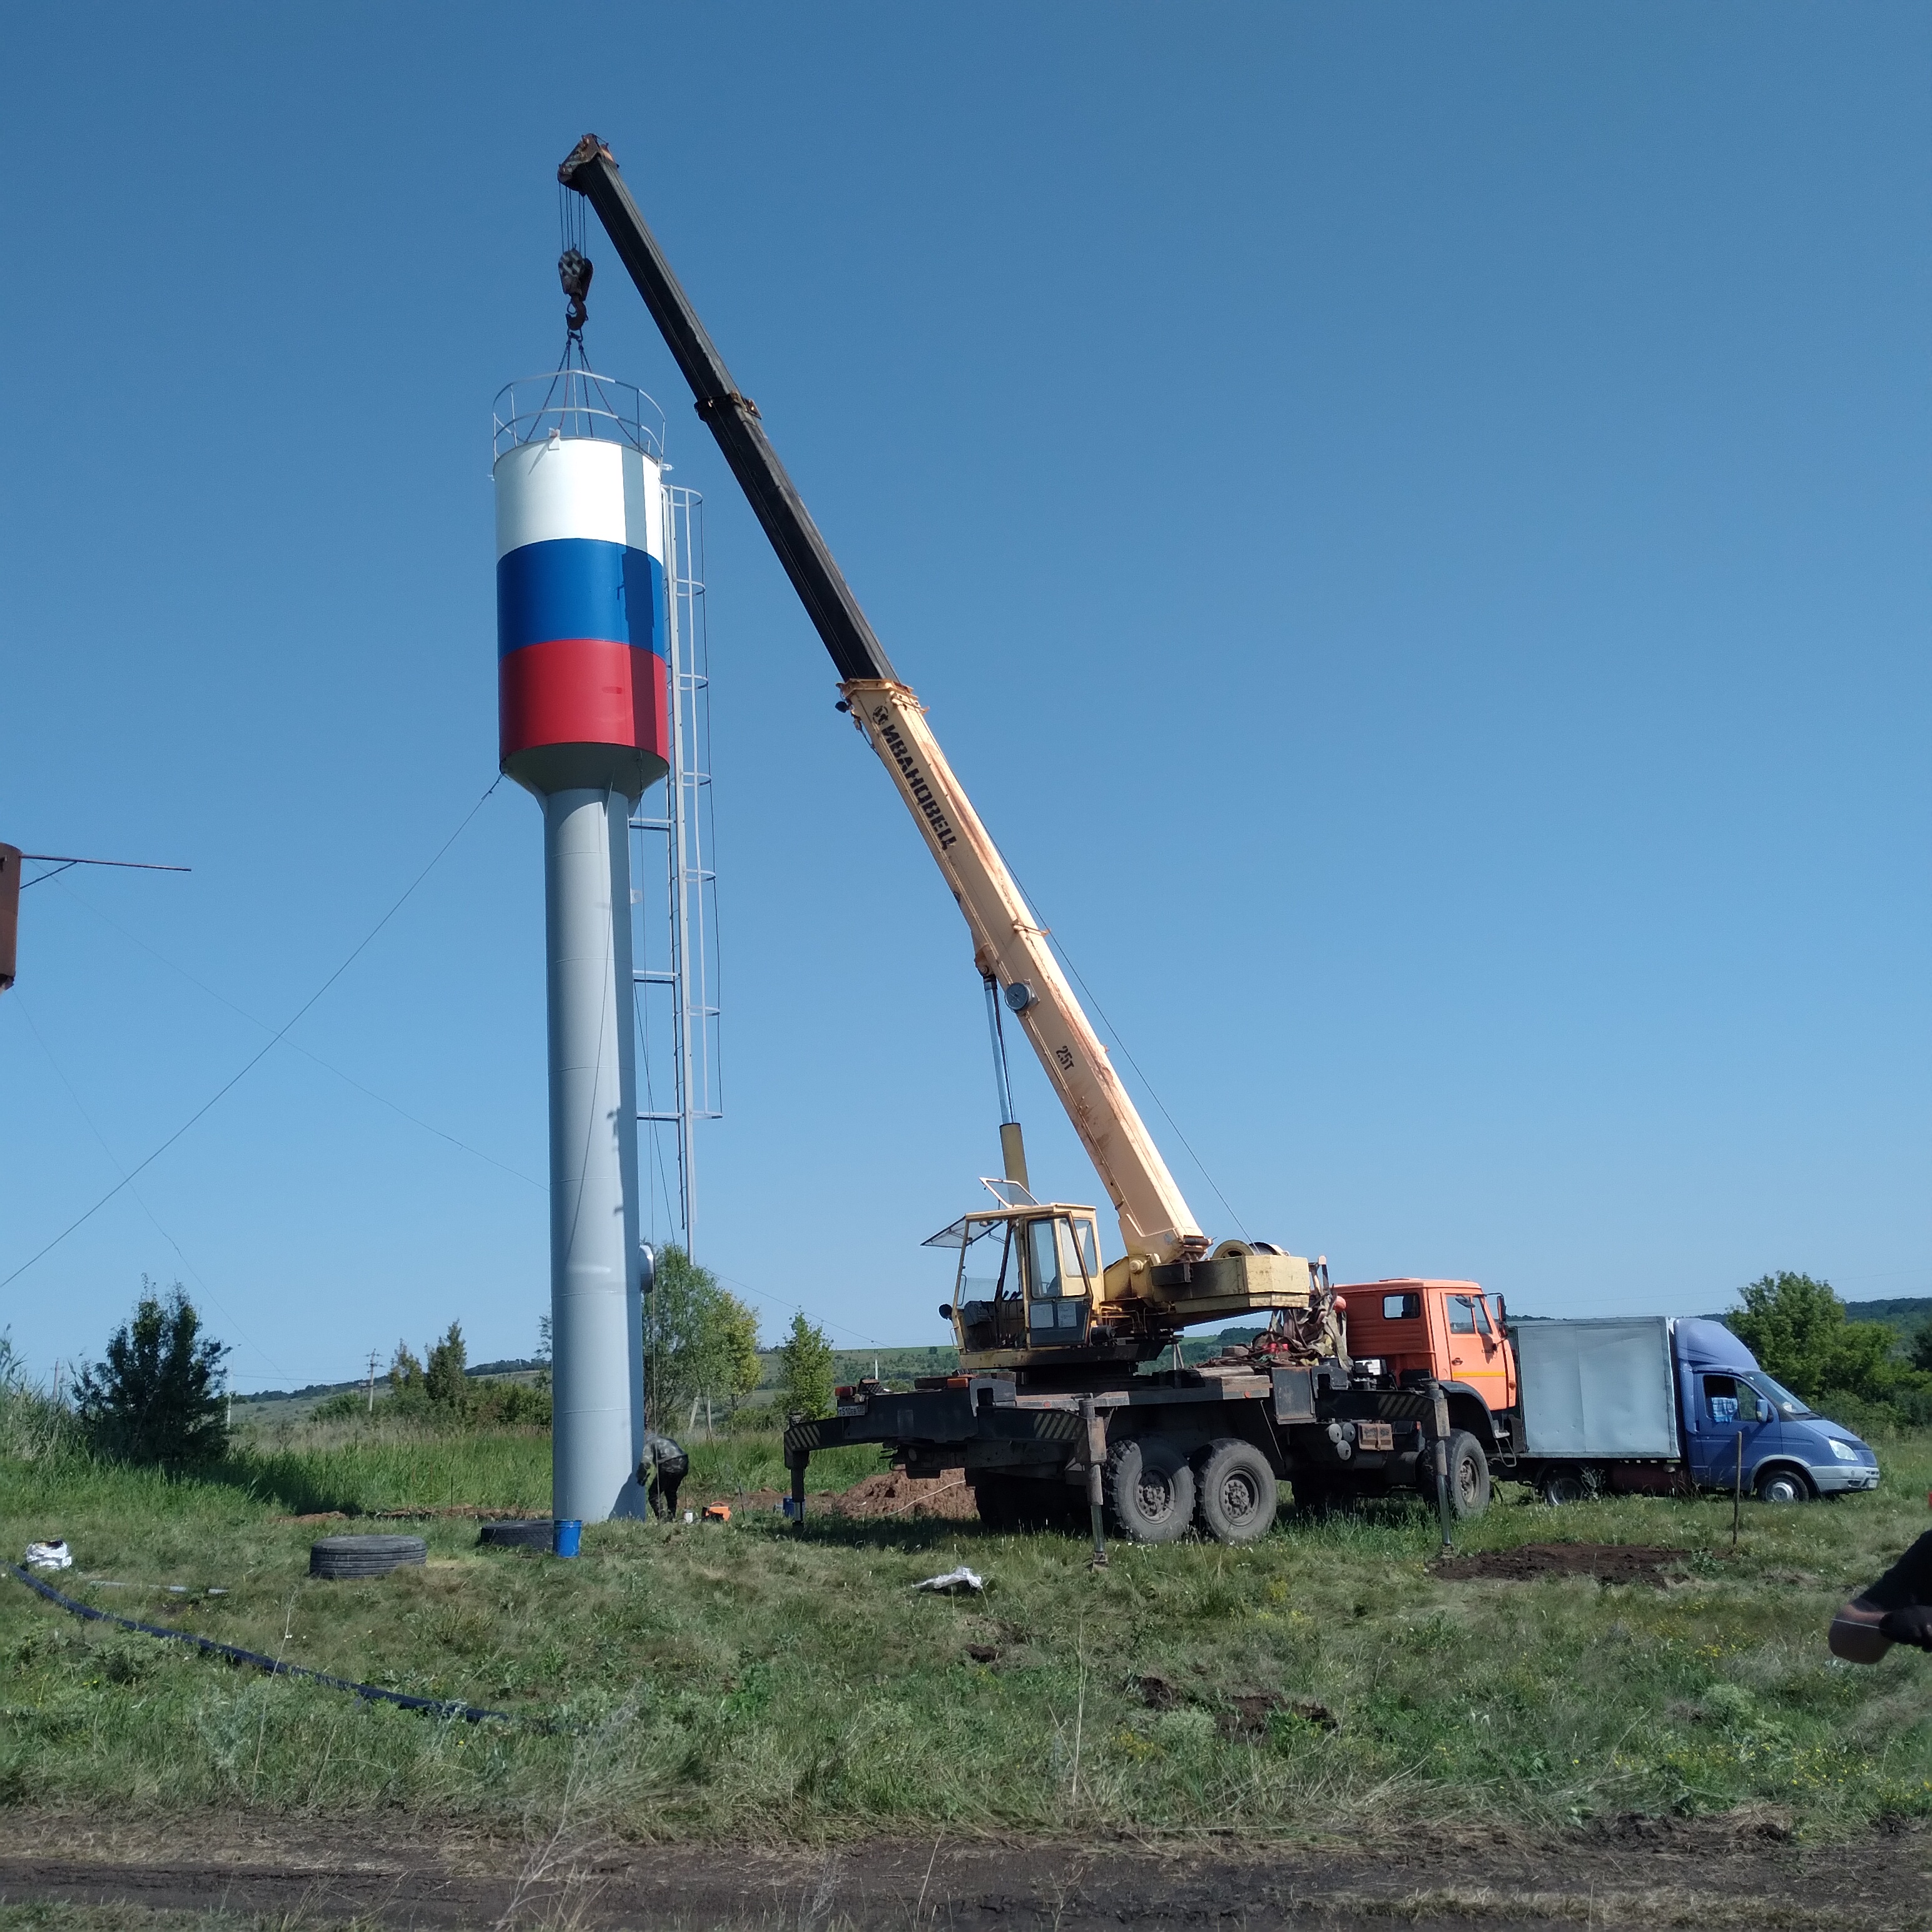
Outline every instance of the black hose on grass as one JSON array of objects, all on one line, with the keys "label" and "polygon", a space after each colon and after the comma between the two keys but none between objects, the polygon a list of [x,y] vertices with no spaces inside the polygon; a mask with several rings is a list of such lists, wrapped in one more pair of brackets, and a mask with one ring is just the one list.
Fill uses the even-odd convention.
[{"label": "black hose on grass", "polygon": [[486,1720],[516,1722],[512,1714],[457,1702],[416,1696],[343,1678],[196,1634],[123,1617],[70,1598],[17,1565],[9,1564],[4,1567],[15,1577],[49,1600],[84,1619],[104,1622],[128,1630],[190,1644],[203,1652],[278,1676],[298,1678],[330,1688],[350,1692],[368,1701],[381,1702],[440,1717],[460,1718],[472,1724]]}]

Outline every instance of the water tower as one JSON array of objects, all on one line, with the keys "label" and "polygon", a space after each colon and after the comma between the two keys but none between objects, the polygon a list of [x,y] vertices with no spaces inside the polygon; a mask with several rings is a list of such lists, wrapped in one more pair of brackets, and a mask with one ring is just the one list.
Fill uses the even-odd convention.
[{"label": "water tower", "polygon": [[574,367],[506,387],[496,400],[494,456],[501,769],[535,795],[544,812],[548,1036],[554,1426],[553,1514],[588,1521],[643,1512],[635,1478],[644,1425],[635,1147],[637,1133],[628,826],[633,808],[670,764],[662,418],[649,398],[632,387]]}]

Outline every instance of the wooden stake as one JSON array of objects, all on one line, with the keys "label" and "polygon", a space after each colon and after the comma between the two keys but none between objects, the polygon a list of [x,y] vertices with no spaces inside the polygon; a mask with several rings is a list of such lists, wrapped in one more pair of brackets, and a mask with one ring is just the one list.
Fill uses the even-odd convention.
[{"label": "wooden stake", "polygon": [[1740,1427],[1736,1438],[1736,1471],[1734,1484],[1734,1502],[1732,1537],[1732,1549],[1736,1550],[1738,1544],[1740,1525],[1743,1442],[1742,1427]]}]

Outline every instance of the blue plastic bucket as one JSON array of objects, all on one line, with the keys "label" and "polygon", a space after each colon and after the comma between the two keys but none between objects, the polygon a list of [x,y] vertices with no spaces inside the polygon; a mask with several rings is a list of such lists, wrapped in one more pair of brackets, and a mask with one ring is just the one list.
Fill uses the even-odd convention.
[{"label": "blue plastic bucket", "polygon": [[560,1558],[574,1558],[579,1556],[582,1527],[581,1520],[560,1520],[555,1522],[554,1527],[553,1553]]}]

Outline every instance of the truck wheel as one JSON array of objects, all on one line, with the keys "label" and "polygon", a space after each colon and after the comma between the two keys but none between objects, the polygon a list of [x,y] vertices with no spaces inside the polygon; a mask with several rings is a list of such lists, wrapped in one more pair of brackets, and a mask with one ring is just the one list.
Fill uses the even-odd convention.
[{"label": "truck wheel", "polygon": [[1578,1504],[1587,1499],[1588,1492],[1582,1477],[1577,1474],[1569,1471],[1552,1471],[1544,1474],[1538,1485],[1537,1492],[1540,1501],[1547,1506],[1557,1507]]},{"label": "truck wheel", "polygon": [[1177,1540],[1186,1534],[1193,1518],[1196,1488],[1193,1470],[1172,1444],[1157,1437],[1124,1439],[1110,1450],[1105,1469],[1105,1493],[1118,1533],[1136,1543],[1159,1544]]},{"label": "truck wheel", "polygon": [[[1480,1442],[1467,1431],[1452,1429],[1446,1444],[1449,1480],[1450,1515],[1458,1520],[1480,1516],[1486,1510],[1490,1498],[1490,1475],[1486,1455]],[[1432,1504],[1437,1502],[1432,1445],[1426,1445],[1418,1462],[1418,1475],[1424,1494]]]},{"label": "truck wheel", "polygon": [[1774,1468],[1763,1472],[1755,1484],[1755,1492],[1759,1500],[1768,1503],[1787,1504],[1810,1501],[1812,1492],[1807,1480],[1792,1469]]},{"label": "truck wheel", "polygon": [[1226,1544],[1244,1544],[1259,1540],[1273,1525],[1280,1499],[1276,1477],[1265,1456],[1251,1444],[1238,1438],[1224,1438],[1214,1444],[1201,1462],[1196,1478],[1197,1509],[1202,1528],[1216,1541]]}]

